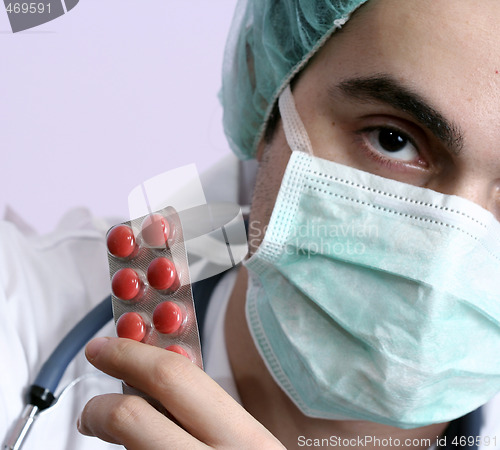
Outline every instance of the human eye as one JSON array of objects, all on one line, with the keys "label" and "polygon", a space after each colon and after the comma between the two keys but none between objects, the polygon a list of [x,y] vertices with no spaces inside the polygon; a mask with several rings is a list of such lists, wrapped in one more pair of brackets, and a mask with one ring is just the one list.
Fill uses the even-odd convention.
[{"label": "human eye", "polygon": [[385,156],[406,161],[411,161],[418,157],[419,154],[415,146],[411,141],[410,138],[400,131],[388,128],[378,128],[367,132],[366,133],[366,141],[374,150]]},{"label": "human eye", "polygon": [[395,127],[394,126],[372,126],[364,128],[356,133],[365,152],[372,158],[382,163],[398,165],[412,166],[424,168],[428,165],[418,142],[411,134]]}]

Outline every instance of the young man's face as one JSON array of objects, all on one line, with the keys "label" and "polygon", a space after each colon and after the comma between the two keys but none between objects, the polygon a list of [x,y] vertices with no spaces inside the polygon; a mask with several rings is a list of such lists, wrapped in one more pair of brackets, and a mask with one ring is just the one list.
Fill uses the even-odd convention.
[{"label": "young man's face", "polygon": [[[385,177],[467,198],[488,209],[500,219],[500,34],[496,31],[500,20],[500,2],[496,0],[424,0],[412,1],[390,0],[370,0],[353,15],[342,31],[334,35],[303,72],[294,86],[293,91],[298,110],[310,137],[315,155]],[[261,165],[256,187],[250,227],[250,244],[253,252],[259,244],[264,234],[290,153],[280,124],[270,145],[260,147]]]}]

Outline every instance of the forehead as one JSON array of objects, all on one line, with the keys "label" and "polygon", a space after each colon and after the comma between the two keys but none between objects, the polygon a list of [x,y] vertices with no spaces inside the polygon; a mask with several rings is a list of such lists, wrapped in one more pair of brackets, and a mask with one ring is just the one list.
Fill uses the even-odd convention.
[{"label": "forehead", "polygon": [[[422,72],[430,74],[445,71],[451,77],[468,76],[479,71],[489,75],[495,74],[500,62],[500,36],[497,31],[500,17],[500,2],[496,0],[484,0],[480,2],[472,0],[420,0],[416,1],[386,0],[373,0],[360,17],[361,30],[356,32],[360,45],[378,48],[379,56],[398,61],[398,66],[389,67],[406,75],[411,75],[406,71],[418,69]],[[460,73],[454,70],[461,69]]]},{"label": "forehead", "polygon": [[497,31],[500,18],[500,1],[496,0],[417,0],[370,0],[356,12],[342,31],[335,33],[326,46],[326,52],[345,49],[343,45],[347,43],[353,58],[345,58],[344,63],[349,63],[354,59],[361,60],[356,55],[361,56],[367,70],[371,68],[379,70],[382,63],[385,68],[398,73],[402,76],[420,74],[428,76],[445,70],[450,77],[469,76],[478,72],[483,72],[488,75],[498,75],[497,69],[500,73],[500,35]]}]

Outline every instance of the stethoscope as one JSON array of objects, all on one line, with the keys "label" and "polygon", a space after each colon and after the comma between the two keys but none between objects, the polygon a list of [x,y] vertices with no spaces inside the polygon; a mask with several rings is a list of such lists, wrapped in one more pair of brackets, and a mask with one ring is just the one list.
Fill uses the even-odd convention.
[{"label": "stethoscope", "polygon": [[25,408],[7,438],[3,446],[3,450],[20,450],[29,432],[39,413],[51,407],[56,402],[55,392],[67,367],[76,355],[99,330],[113,318],[111,296],[108,296],[95,307],[66,335],[43,365],[29,389]]},{"label": "stethoscope", "polygon": [[[206,279],[222,272],[241,262],[247,253],[247,246],[243,207],[230,203],[217,203],[201,205],[182,211],[184,236],[189,244],[188,254],[200,257],[190,265],[191,281]],[[101,328],[113,319],[112,299],[109,295],[95,307],[66,335],[43,365],[27,393],[26,405],[3,445],[3,450],[20,450],[39,413],[53,406],[56,401],[55,392],[67,367],[77,354]],[[208,253],[209,259],[203,259]],[[207,264],[209,260],[213,265]],[[205,218],[204,222],[200,217]]]},{"label": "stethoscope", "polygon": [[[244,217],[247,218],[252,192],[244,186],[254,186],[257,165],[255,161],[240,162],[238,164],[238,205],[233,203],[220,203],[206,204],[202,201],[196,206],[185,209],[177,209],[183,217],[183,233],[186,240],[192,239],[187,253],[205,258],[208,254],[213,266],[206,266],[202,258],[190,266],[191,280],[201,280],[222,272],[241,262],[247,253],[247,244]],[[39,413],[53,406],[56,401],[55,392],[67,367],[77,354],[96,333],[113,318],[111,295],[108,296],[89,312],[63,339],[43,365],[28,391],[26,405],[3,445],[3,450],[20,450]],[[155,177],[151,189],[147,184],[150,180],[134,188],[129,197],[134,199],[136,206],[134,210],[137,217],[157,209],[149,196],[157,189],[168,192],[175,178],[181,187],[184,179],[191,180],[192,185],[191,194],[198,192],[201,187],[198,172],[189,165],[185,168],[179,168],[180,172],[170,171]],[[222,231],[218,236],[212,235],[215,230]],[[160,189],[163,183],[168,189]],[[198,200],[204,199],[204,195],[198,196]],[[222,255],[222,260],[216,258]],[[144,210],[141,215],[137,213]]]}]

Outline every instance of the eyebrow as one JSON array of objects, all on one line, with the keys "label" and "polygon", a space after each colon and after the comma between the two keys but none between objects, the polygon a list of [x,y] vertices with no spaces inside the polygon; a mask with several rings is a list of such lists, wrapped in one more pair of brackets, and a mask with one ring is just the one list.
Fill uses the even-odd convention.
[{"label": "eyebrow", "polygon": [[454,154],[459,154],[464,144],[463,134],[458,126],[448,121],[436,110],[427,103],[423,98],[388,75],[383,74],[367,77],[352,78],[343,81],[329,90],[332,97],[337,91],[356,100],[364,102],[377,102],[384,103],[412,116],[415,120],[425,127],[449,148]]}]

